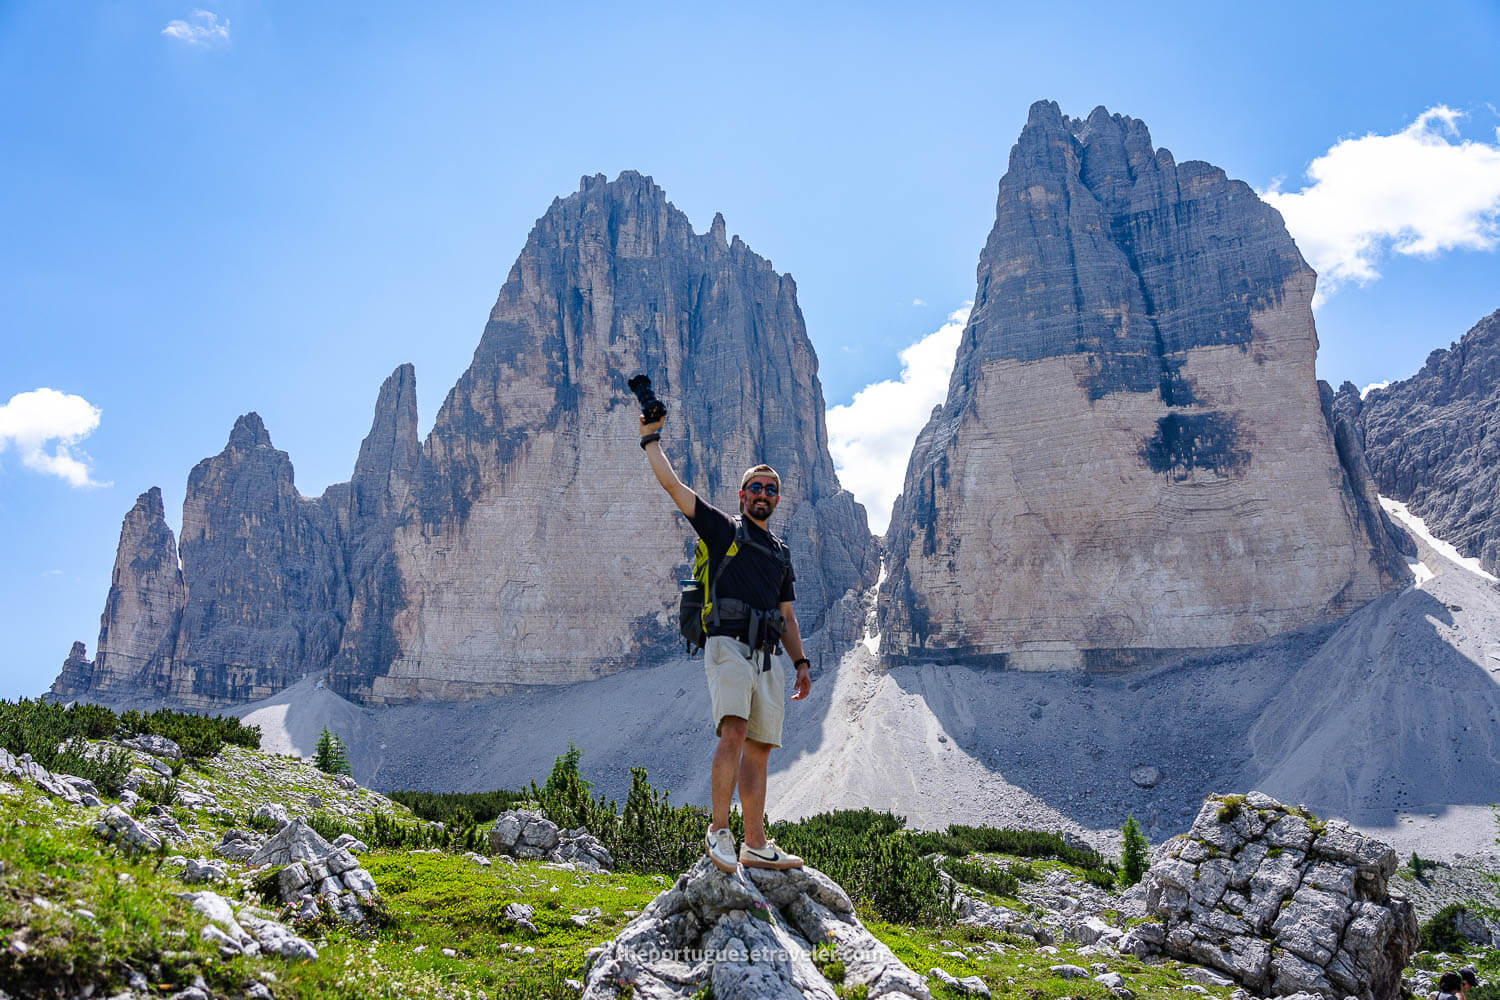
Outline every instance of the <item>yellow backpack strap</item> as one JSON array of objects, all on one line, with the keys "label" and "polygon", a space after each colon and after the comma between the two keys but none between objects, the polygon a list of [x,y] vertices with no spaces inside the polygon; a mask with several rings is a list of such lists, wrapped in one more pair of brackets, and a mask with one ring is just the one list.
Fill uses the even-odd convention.
[{"label": "yellow backpack strap", "polygon": [[[740,550],[740,542],[742,538],[748,539],[742,518],[736,517],[736,536],[730,543],[711,581],[706,582],[703,612],[703,620],[706,632],[709,624],[717,625],[719,621],[714,597],[716,593],[718,581],[730,561]],[[706,544],[700,541],[704,554],[706,575],[707,549]]]}]

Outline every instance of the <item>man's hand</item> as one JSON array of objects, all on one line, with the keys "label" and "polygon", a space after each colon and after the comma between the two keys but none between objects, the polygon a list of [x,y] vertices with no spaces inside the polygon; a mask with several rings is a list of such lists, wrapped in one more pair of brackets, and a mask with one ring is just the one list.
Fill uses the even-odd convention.
[{"label": "man's hand", "polygon": [[796,677],[793,689],[792,700],[802,700],[808,697],[811,687],[810,670],[808,664],[800,664],[796,670]]},{"label": "man's hand", "polygon": [[666,419],[665,416],[648,424],[643,415],[640,419],[640,434],[643,436],[660,431]]}]

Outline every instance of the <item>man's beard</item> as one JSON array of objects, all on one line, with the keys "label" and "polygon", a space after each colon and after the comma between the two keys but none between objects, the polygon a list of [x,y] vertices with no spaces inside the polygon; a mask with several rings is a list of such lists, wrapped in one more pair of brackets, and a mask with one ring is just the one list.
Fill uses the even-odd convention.
[{"label": "man's beard", "polygon": [[767,520],[772,512],[772,507],[771,502],[765,499],[752,499],[748,506],[748,513],[757,520]]}]

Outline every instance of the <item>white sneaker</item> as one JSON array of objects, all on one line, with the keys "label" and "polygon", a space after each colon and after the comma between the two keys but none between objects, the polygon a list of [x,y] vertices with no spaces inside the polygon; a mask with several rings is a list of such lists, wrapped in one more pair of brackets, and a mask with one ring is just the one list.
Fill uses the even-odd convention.
[{"label": "white sneaker", "polygon": [[716,867],[725,872],[734,873],[738,867],[735,850],[735,842],[731,830],[727,827],[715,831],[710,824],[705,839],[705,852]]},{"label": "white sneaker", "polygon": [[741,845],[738,861],[746,867],[780,870],[800,868],[805,864],[802,858],[784,851],[777,846],[773,840],[768,840],[763,848],[752,848],[747,844]]}]

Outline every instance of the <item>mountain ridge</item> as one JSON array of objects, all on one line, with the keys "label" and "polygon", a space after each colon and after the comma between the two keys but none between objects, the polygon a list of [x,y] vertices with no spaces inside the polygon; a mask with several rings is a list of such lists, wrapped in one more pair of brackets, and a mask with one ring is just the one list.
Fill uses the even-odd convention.
[{"label": "mountain ridge", "polygon": [[[794,283],[727,230],[721,215],[700,235],[649,176],[626,170],[613,181],[594,174],[540,218],[501,289],[469,368],[450,390],[425,441],[417,441],[415,371],[403,364],[383,384],[350,481],[305,499],[295,489],[291,464],[254,412],[237,420],[224,450],[194,467],[183,506],[181,614],[150,649],[117,645],[136,605],[114,601],[106,608],[98,654],[88,670],[76,661],[52,687],[59,697],[158,697],[199,708],[259,699],[325,667],[336,689],[363,702],[472,698],[601,675],[662,655],[675,644],[673,566],[687,562],[687,530],[667,504],[642,511],[637,497],[650,472],[635,451],[634,402],[624,382],[646,370],[673,407],[667,444],[682,473],[705,497],[723,504],[746,466],[771,460],[789,485],[776,527],[797,554],[799,605],[804,631],[832,644],[854,628],[843,596],[874,581],[879,559],[861,508],[839,484],[828,448],[822,394]],[[116,590],[148,592],[156,583],[134,567],[165,559],[175,543],[159,512],[126,520],[115,565]]]}]

